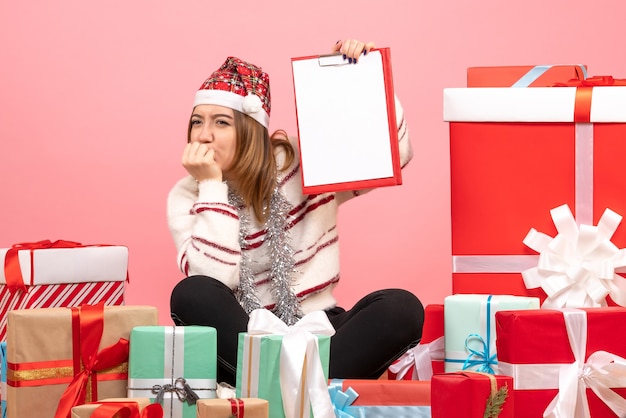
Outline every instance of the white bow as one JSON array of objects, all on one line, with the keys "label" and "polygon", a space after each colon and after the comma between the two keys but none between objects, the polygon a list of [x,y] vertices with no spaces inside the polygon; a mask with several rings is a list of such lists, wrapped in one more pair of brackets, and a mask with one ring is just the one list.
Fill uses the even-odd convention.
[{"label": "white bow", "polygon": [[412,376],[412,380],[420,380],[425,381],[431,379],[433,374],[432,360],[444,360],[444,337],[439,337],[431,342],[423,344],[418,344],[414,347],[410,349],[404,354],[394,363],[388,368],[391,372],[397,374],[396,380],[401,380],[407,373],[414,364],[414,371]]},{"label": "white bow", "polygon": [[578,226],[568,206],[562,205],[550,211],[554,223],[559,233],[553,238],[532,228],[523,241],[528,247],[540,253],[538,266],[521,272],[525,285],[530,289],[540,287],[547,293],[547,298],[542,305],[543,308],[564,308],[601,307],[607,305],[606,300],[607,294],[619,305],[626,306],[626,280],[615,272],[617,268],[626,266],[626,249],[618,249],[610,240],[622,219],[620,215],[607,208],[596,226],[586,225]]},{"label": "white bow", "polygon": [[613,387],[626,387],[626,359],[605,351],[598,351],[591,354],[585,364],[585,357],[587,338],[587,315],[585,311],[576,309],[565,309],[563,311],[568,337],[575,359],[573,363],[561,366],[559,377],[559,391],[544,412],[543,418],[587,418],[591,417],[586,392],[586,388],[591,388],[598,397],[618,416],[622,417],[626,416],[626,400],[610,389]]},{"label": "white bow", "polygon": [[283,406],[286,418],[299,418],[308,417],[311,407],[313,411],[313,416],[319,418],[334,418],[335,416],[319,355],[319,351],[317,339],[314,334],[330,336],[334,335],[335,331],[326,314],[320,310],[307,314],[294,325],[288,326],[267,309],[258,309],[251,312],[248,327],[248,335],[283,335],[280,359],[280,383]]}]

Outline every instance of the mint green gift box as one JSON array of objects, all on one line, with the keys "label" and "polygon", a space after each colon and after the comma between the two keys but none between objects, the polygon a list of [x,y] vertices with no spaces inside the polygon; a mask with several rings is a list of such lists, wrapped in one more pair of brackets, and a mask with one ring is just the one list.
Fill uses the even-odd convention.
[{"label": "mint green gift box", "polygon": [[[245,333],[240,333],[238,343],[238,355],[236,381],[236,397],[247,398],[254,397],[264,399],[269,402],[269,418],[279,418],[285,416],[280,385],[280,357],[283,335],[249,335]],[[328,380],[328,375],[330,352],[330,336],[322,335],[316,335],[321,363],[325,378]]]},{"label": "mint green gift box", "polygon": [[445,351],[444,366],[445,372],[452,372],[462,370],[478,371],[493,374],[498,374],[496,345],[495,312],[505,310],[515,310],[540,309],[540,300],[536,297],[526,297],[507,295],[468,294],[455,294],[444,298],[444,347]]},{"label": "mint green gift box", "polygon": [[196,418],[196,401],[190,402],[183,400],[190,395],[189,388],[201,399],[216,398],[217,348],[217,333],[214,328],[202,326],[141,326],[133,328],[130,335],[130,349],[128,377],[128,398],[150,398],[152,402],[156,402],[159,392],[163,398],[164,417],[175,418]]}]

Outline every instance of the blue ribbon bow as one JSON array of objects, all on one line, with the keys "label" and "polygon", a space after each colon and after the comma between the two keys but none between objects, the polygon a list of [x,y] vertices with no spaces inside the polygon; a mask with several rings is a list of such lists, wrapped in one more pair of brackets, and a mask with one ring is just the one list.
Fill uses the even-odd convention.
[{"label": "blue ribbon bow", "polygon": [[333,409],[337,418],[358,418],[346,411],[346,410],[356,399],[359,395],[352,387],[348,387],[346,391],[342,391],[342,385],[341,381],[331,381],[328,389],[330,396]]}]

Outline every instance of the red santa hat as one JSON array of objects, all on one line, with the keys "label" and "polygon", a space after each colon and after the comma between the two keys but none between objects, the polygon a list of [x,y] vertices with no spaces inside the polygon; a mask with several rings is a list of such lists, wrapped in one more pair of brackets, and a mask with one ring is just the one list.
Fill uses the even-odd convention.
[{"label": "red santa hat", "polygon": [[201,104],[208,104],[224,106],[238,111],[250,116],[266,128],[269,128],[270,102],[269,77],[261,68],[235,57],[228,57],[222,66],[209,77],[201,86],[195,96],[194,107]]}]

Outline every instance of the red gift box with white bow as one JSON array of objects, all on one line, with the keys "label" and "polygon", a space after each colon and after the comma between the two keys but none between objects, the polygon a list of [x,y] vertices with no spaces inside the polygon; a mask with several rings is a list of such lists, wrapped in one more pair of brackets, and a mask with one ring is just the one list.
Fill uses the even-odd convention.
[{"label": "red gift box with white bow", "polygon": [[421,341],[414,347],[410,349],[405,353],[389,367],[388,374],[388,378],[394,380],[430,380],[434,373],[440,373],[444,371],[444,304],[428,304],[424,310],[424,322]]},{"label": "red gift box with white bow", "polygon": [[546,416],[553,418],[592,417],[597,418],[626,417],[626,347],[623,336],[626,332],[626,309],[619,307],[604,307],[606,308],[516,310],[496,312],[496,323],[498,362],[500,373],[513,377],[516,418],[532,418]]},{"label": "red gift box with white bow", "polygon": [[[569,287],[587,271],[597,274],[608,274],[607,279],[619,288],[610,295],[595,287],[588,296],[597,302],[583,306],[603,306],[618,293],[626,298],[626,285],[623,278],[594,267],[581,270],[580,256],[572,265],[562,268],[563,280],[556,278],[530,289],[526,286],[521,273],[539,266],[540,254],[522,242],[532,228],[552,238],[559,234],[550,211],[564,205],[570,207],[577,226],[597,227],[607,208],[617,215],[626,215],[626,172],[621,169],[623,156],[626,152],[626,112],[626,82],[608,77],[593,77],[568,86],[525,88],[444,88],[444,120],[450,124],[453,293],[510,294],[522,296],[538,296],[543,301],[548,297],[547,290],[555,294]],[[626,229],[622,223],[617,224],[609,239],[619,249],[626,247]],[[593,256],[601,256],[602,246]],[[597,259],[596,267],[606,260]]]}]

